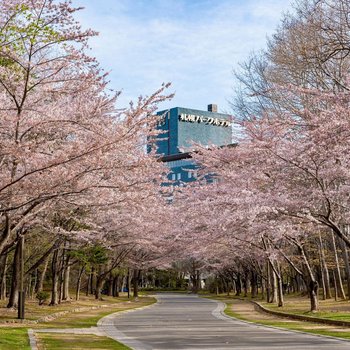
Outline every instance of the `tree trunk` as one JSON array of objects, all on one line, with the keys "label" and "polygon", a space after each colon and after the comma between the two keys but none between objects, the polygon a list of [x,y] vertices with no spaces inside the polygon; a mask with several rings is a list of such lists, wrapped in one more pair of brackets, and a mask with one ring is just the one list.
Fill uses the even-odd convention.
[{"label": "tree trunk", "polygon": [[80,297],[80,292],[82,276],[85,269],[85,265],[83,266],[82,266],[80,270],[79,270],[77,282],[76,291],[76,300],[78,301]]},{"label": "tree trunk", "polygon": [[338,299],[338,288],[336,280],[336,275],[334,269],[333,269],[332,273],[333,272],[334,288],[334,293],[335,295],[334,298],[336,302]]},{"label": "tree trunk", "polygon": [[299,293],[301,290],[301,283],[302,279],[300,275],[298,274],[296,274],[294,278],[294,285],[295,287],[294,292]]},{"label": "tree trunk", "polygon": [[127,280],[127,296],[129,300],[130,297],[131,281],[130,274],[130,270],[128,267]]},{"label": "tree trunk", "polygon": [[63,285],[64,279],[65,266],[66,254],[66,250],[64,247],[62,250],[62,253],[59,259],[58,260],[58,269],[59,273],[58,284],[58,288],[59,292],[58,297],[58,302],[60,305],[63,297],[63,293],[64,283]]},{"label": "tree trunk", "polygon": [[6,295],[7,289],[6,281],[7,265],[8,255],[7,253],[1,256],[0,257],[0,300],[4,300],[6,299]]},{"label": "tree trunk", "polygon": [[251,271],[251,296],[252,298],[256,298],[258,294],[258,277],[255,271]]},{"label": "tree trunk", "polygon": [[86,287],[86,296],[90,295],[89,294],[91,281],[92,276],[91,271],[88,275],[88,277]]},{"label": "tree trunk", "polygon": [[262,277],[260,278],[261,288],[261,300],[264,300],[265,298],[265,283],[266,283],[264,278]]},{"label": "tree trunk", "polygon": [[97,275],[96,281],[95,298],[97,300],[102,300],[102,289],[105,282],[105,276],[103,275],[99,275],[98,277]]},{"label": "tree trunk", "polygon": [[278,299],[278,293],[277,278],[276,274],[273,268],[270,269],[271,273],[271,283],[272,289],[271,298],[269,302],[270,303],[275,303]]},{"label": "tree trunk", "polygon": [[240,295],[242,292],[241,274],[239,273],[237,273],[237,277],[235,282],[236,286],[236,296],[240,296]]},{"label": "tree trunk", "polygon": [[326,286],[324,276],[324,268],[322,263],[320,260],[320,273],[322,286],[323,294],[323,300],[326,300]]},{"label": "tree trunk", "polygon": [[280,273],[278,273],[276,274],[277,280],[277,293],[278,303],[278,307],[283,307],[284,305],[283,287],[283,282],[282,277]]},{"label": "tree trunk", "polygon": [[133,276],[133,294],[134,298],[138,298],[138,292],[139,278],[140,270],[136,269],[134,269]]},{"label": "tree trunk", "polygon": [[10,237],[11,233],[11,225],[9,216],[6,212],[5,217],[5,223],[4,227],[0,236],[0,254],[2,253]]},{"label": "tree trunk", "polygon": [[324,276],[323,274],[325,286],[325,291],[326,299],[328,299],[332,298],[331,288],[330,285],[330,279],[329,272],[327,264],[325,257],[323,243],[322,239],[321,234],[319,234],[320,248],[320,253],[323,270]]},{"label": "tree trunk", "polygon": [[59,251],[60,250],[56,249],[53,254],[51,266],[52,277],[51,296],[51,301],[49,305],[52,306],[58,305],[59,297],[58,284],[59,286],[59,264],[58,257]]},{"label": "tree trunk", "polygon": [[29,285],[28,289],[29,297],[32,299],[34,299],[35,293],[35,288],[37,283],[38,277],[38,269],[36,269],[34,273],[30,276],[29,277],[30,284],[29,282],[28,287]]},{"label": "tree trunk", "polygon": [[68,253],[67,255],[67,250],[70,246],[70,242],[67,240],[65,240],[64,249],[63,251],[64,253],[62,257],[62,283],[63,281],[62,290],[62,297],[61,299],[65,301],[71,299],[69,294],[70,274],[70,267],[69,262],[70,264],[70,257]]},{"label": "tree trunk", "polygon": [[[63,295],[62,300],[69,300],[71,299],[69,293],[70,275],[70,266],[66,266],[65,271],[64,269],[64,274],[63,291]],[[69,259],[67,257],[67,264],[69,263]]]},{"label": "tree trunk", "polygon": [[35,289],[36,293],[41,292],[43,289],[44,282],[48,266],[50,256],[48,255],[46,259],[44,261],[42,270],[38,270],[38,276],[36,285]]},{"label": "tree trunk", "polygon": [[199,287],[199,272],[195,270],[193,272],[190,276],[192,284],[192,293],[198,293]]},{"label": "tree trunk", "polygon": [[230,280],[227,278],[225,278],[226,290],[227,296],[230,296],[230,288],[231,290]]},{"label": "tree trunk", "polygon": [[120,287],[120,276],[119,274],[115,276],[113,280],[113,297],[119,297]]},{"label": "tree trunk", "polygon": [[[324,266],[322,260],[322,254],[321,250],[322,250],[320,243],[318,246],[319,258],[319,262],[320,274],[322,286],[323,296],[323,300],[325,300],[327,299],[326,292],[325,273],[324,270]],[[321,241],[321,237],[319,235],[320,239]]]},{"label": "tree trunk", "polygon": [[302,255],[303,261],[304,259],[304,264],[308,273],[308,278],[309,282],[308,285],[308,289],[310,300],[310,312],[314,312],[318,311],[318,283],[316,279],[312,269],[307,258],[304,248],[301,244],[297,244],[298,247]]},{"label": "tree trunk", "polygon": [[201,282],[201,274],[199,270],[197,270],[196,273],[196,278],[197,288],[197,292],[201,290],[202,289]]},{"label": "tree trunk", "polygon": [[127,286],[127,272],[126,274],[122,276],[121,283],[120,291],[123,292],[126,290]]},{"label": "tree trunk", "polygon": [[108,285],[108,289],[107,294],[108,296],[112,296],[113,294],[113,287],[114,279],[112,273],[112,271],[109,276]]},{"label": "tree trunk", "polygon": [[339,292],[342,299],[346,299],[345,292],[343,287],[341,274],[338,256],[335,238],[335,234],[333,233],[332,233],[332,242],[335,258],[336,277],[336,279],[335,283],[338,283],[338,292]]},{"label": "tree trunk", "polygon": [[215,275],[215,294],[218,295],[219,295],[219,286],[218,277],[219,276]]},{"label": "tree trunk", "polygon": [[246,271],[244,274],[243,285],[244,297],[247,297],[248,295],[248,277]]},{"label": "tree trunk", "polygon": [[319,243],[321,264],[322,268],[324,281],[325,285],[325,290],[324,292],[326,299],[332,298],[330,283],[329,271],[328,268],[325,257],[323,243],[320,231],[319,234]]},{"label": "tree trunk", "polygon": [[341,245],[342,252],[345,269],[347,284],[347,294],[349,300],[350,298],[350,271],[349,256],[346,244],[345,243],[343,240],[339,240]]},{"label": "tree trunk", "polygon": [[311,307],[311,312],[315,312],[318,311],[319,306],[318,303],[318,282],[316,281],[311,280],[309,284],[309,292]]},{"label": "tree trunk", "polygon": [[8,308],[17,307],[18,305],[19,280],[20,266],[20,245],[18,242],[14,253],[12,268],[11,291],[10,289],[10,292],[9,301],[7,305]]},{"label": "tree trunk", "polygon": [[93,266],[91,269],[91,273],[89,286],[90,290],[90,294],[95,294],[94,285],[95,273],[95,269]]},{"label": "tree trunk", "polygon": [[271,269],[269,261],[267,261],[266,266],[266,277],[267,275],[266,282],[266,300],[269,304],[270,303],[271,297]]},{"label": "tree trunk", "polygon": [[284,303],[283,290],[283,281],[280,267],[277,261],[276,266],[274,265],[272,261],[270,261],[271,263],[272,270],[274,277],[274,285],[275,293],[277,293],[277,299],[278,307],[283,307]]}]

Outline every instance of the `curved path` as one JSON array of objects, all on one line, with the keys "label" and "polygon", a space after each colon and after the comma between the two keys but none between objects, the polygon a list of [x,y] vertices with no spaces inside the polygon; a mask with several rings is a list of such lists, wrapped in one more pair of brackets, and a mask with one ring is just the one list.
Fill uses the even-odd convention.
[{"label": "curved path", "polygon": [[211,300],[200,298],[194,295],[174,294],[157,294],[158,303],[146,308],[120,314],[112,314],[100,320],[98,326],[111,337],[129,346],[135,350],[206,349],[217,350],[226,349],[249,350],[317,350],[350,350],[350,342],[324,337],[310,335],[291,331],[287,331],[251,324],[227,317],[222,314],[223,304]]}]

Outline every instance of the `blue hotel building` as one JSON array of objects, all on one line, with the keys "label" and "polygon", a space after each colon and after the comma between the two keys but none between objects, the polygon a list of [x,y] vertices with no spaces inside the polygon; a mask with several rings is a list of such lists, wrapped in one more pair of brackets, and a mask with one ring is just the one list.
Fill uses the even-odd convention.
[{"label": "blue hotel building", "polygon": [[160,161],[166,162],[171,171],[168,179],[179,183],[193,181],[196,177],[196,170],[197,166],[191,158],[191,148],[193,143],[198,143],[204,146],[216,145],[221,146],[232,144],[232,136],[231,119],[229,115],[217,112],[217,105],[210,104],[207,111],[179,107],[175,107],[168,110],[158,112],[157,115],[161,116],[158,128],[162,133],[156,142],[157,148],[157,153],[161,155]]}]

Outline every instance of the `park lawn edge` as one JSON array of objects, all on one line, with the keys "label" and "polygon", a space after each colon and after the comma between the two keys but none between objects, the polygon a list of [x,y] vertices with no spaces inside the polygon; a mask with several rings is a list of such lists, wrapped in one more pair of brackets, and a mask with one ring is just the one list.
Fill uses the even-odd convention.
[{"label": "park lawn edge", "polygon": [[[87,328],[97,326],[98,321],[102,318],[108,315],[120,312],[123,312],[136,309],[155,304],[158,300],[153,296],[149,295],[145,295],[145,297],[150,299],[148,303],[140,303],[140,306],[130,305],[131,306],[117,310],[119,303],[112,304],[110,305],[113,310],[107,310],[103,308],[96,309],[96,315],[87,319],[87,324],[82,327],[78,325],[74,327],[74,323],[69,327],[53,325],[58,318],[68,316],[66,314],[51,321],[35,324],[25,324],[21,325],[21,323],[0,325],[0,350],[29,350],[31,349],[29,341],[28,329],[34,329],[49,328]],[[79,313],[72,312],[68,315],[73,315],[82,316],[80,315],[86,311]],[[121,349],[130,349],[125,345],[120,342],[121,345],[126,347]],[[105,337],[112,340],[118,345],[118,342],[110,338]],[[139,301],[143,300],[141,295]],[[77,323],[79,320],[77,317]]]},{"label": "park lawn edge", "polygon": [[[107,336],[99,336],[91,334],[69,334],[47,333],[36,333],[37,342],[39,346],[44,344],[45,348],[56,350],[54,349],[64,349],[69,344],[69,349],[76,349],[76,345],[80,350],[83,345],[85,349],[90,349],[89,345],[93,345],[97,341],[100,350],[132,350],[130,347]],[[94,346],[93,349],[97,349]]]},{"label": "park lawn edge", "polygon": [[[286,330],[300,333],[311,334],[321,337],[324,337],[339,340],[350,342],[350,327],[348,332],[336,332],[326,329],[313,329],[303,328],[303,325],[312,324],[311,322],[301,321],[297,321],[298,326],[292,324],[284,322],[282,317],[278,317],[276,316],[274,321],[266,321],[262,320],[256,321],[250,318],[244,317],[238,313],[233,311],[230,307],[234,303],[227,304],[221,299],[215,299],[215,297],[210,298],[216,300],[225,304],[224,314],[228,317],[236,319],[248,323],[260,325],[268,327],[282,330]],[[316,321],[315,324],[319,324]],[[249,302],[248,300],[245,302]]]},{"label": "park lawn edge", "polygon": [[[276,312],[281,316],[277,318],[282,318],[288,315],[295,315],[309,318],[310,322],[317,323],[318,318],[326,320],[331,320],[339,321],[350,322],[350,311],[330,311],[320,310],[316,312],[312,312],[309,310],[301,310],[300,308],[303,306],[299,306],[300,309],[290,308],[287,304],[283,307],[279,307],[275,304],[271,304],[264,301],[253,298],[249,295],[245,297],[241,296],[230,295],[230,296],[219,294],[221,295],[217,295],[211,294],[206,297],[210,299],[221,300],[239,300],[245,302],[250,302],[255,303],[259,305],[268,311]],[[333,305],[339,307],[339,301]],[[290,303],[291,300],[286,299],[287,303]],[[341,300],[341,302],[348,302],[348,300]],[[204,298],[206,296],[203,294]]]}]

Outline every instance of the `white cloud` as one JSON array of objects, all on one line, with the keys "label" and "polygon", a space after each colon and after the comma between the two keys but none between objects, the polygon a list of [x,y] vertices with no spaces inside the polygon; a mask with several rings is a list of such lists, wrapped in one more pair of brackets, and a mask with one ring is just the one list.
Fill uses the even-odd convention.
[{"label": "white cloud", "polygon": [[282,11],[288,8],[285,0],[253,0],[245,2],[224,0],[217,1],[201,0],[186,1],[164,0],[155,0],[134,2],[123,0],[94,2],[86,0],[79,0],[75,2],[86,7],[79,17],[85,27],[92,27],[100,32],[100,36],[91,42],[92,50],[107,71],[111,70],[111,83],[114,89],[124,89],[120,102],[124,106],[130,99],[134,99],[141,94],[149,94],[159,87],[161,83],[171,81],[176,94],[174,100],[161,107],[180,106],[204,109],[207,103],[218,103],[220,108],[228,110],[226,99],[230,97],[233,82],[232,71],[239,61],[243,61],[252,50],[259,50],[265,46],[266,35],[272,33],[279,21]]}]

